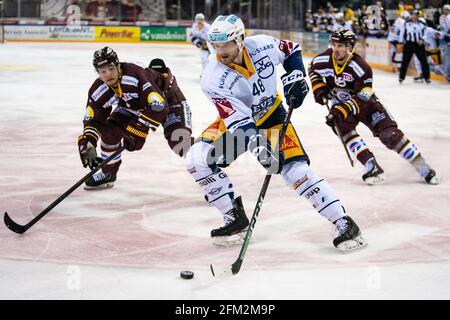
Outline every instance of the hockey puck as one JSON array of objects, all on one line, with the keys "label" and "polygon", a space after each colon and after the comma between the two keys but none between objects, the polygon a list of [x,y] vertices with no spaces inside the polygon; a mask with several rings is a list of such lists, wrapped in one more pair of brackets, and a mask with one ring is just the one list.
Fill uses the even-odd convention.
[{"label": "hockey puck", "polygon": [[180,277],[184,279],[192,279],[194,277],[194,273],[191,271],[181,271],[180,273]]}]

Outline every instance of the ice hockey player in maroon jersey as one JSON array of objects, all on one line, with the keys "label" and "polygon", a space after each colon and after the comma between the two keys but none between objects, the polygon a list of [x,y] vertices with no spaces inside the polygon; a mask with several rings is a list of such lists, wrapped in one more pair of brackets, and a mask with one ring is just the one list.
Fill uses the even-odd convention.
[{"label": "ice hockey player in maroon jersey", "polygon": [[[83,166],[93,168],[102,160],[110,156],[123,144],[128,151],[139,150],[143,147],[150,129],[153,133],[161,124],[164,129],[164,135],[171,149],[180,156],[184,156],[193,142],[191,126],[191,116],[190,109],[183,94],[178,86],[175,78],[161,59],[153,59],[147,69],[131,63],[120,62],[116,53],[109,46],[94,52],[93,64],[99,76],[92,85],[89,91],[85,117],[83,121],[84,126],[83,132],[78,139],[79,152]],[[99,172],[86,181],[85,189],[104,189],[113,187],[121,161],[121,155],[112,160]],[[99,140],[101,141],[101,157],[97,156],[96,148]]]},{"label": "ice hockey player in maroon jersey", "polygon": [[324,105],[331,99],[332,108],[326,118],[326,122],[332,129],[336,125],[348,150],[352,156],[357,158],[365,167],[365,171],[362,177],[367,184],[372,185],[382,183],[385,179],[384,172],[377,162],[373,154],[355,129],[359,122],[364,123],[381,142],[388,148],[397,152],[400,156],[411,164],[428,184],[438,184],[439,180],[435,171],[427,163],[419,150],[404,134],[398,127],[397,124],[378,98],[372,91],[373,80],[371,67],[355,52],[356,36],[352,31],[342,30],[331,33],[331,48],[314,57],[309,67],[309,75],[311,79],[314,98],[317,103]]}]

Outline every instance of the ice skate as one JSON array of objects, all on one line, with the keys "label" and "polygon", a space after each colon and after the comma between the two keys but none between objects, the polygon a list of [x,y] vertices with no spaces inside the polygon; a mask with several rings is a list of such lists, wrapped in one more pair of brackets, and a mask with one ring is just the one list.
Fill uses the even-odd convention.
[{"label": "ice skate", "polygon": [[417,76],[419,77],[416,77],[413,79],[415,83],[422,83],[424,82],[424,78],[421,76]]},{"label": "ice skate", "polygon": [[234,200],[233,207],[230,211],[226,213],[224,217],[225,223],[223,227],[218,228],[211,231],[211,236],[213,240],[213,243],[217,245],[226,246],[243,243],[247,229],[245,228],[249,225],[249,221],[246,215],[242,204],[242,200],[240,196]]},{"label": "ice skate", "polygon": [[349,216],[346,216],[334,222],[338,235],[333,241],[334,246],[343,253],[347,253],[354,250],[359,249],[367,245],[367,243],[364,238],[362,238],[359,227],[357,225]]},{"label": "ice skate", "polygon": [[366,172],[362,177],[363,181],[370,185],[377,185],[383,183],[385,180],[384,170],[380,167],[374,158],[370,159],[369,159],[365,166],[366,166]]},{"label": "ice skate", "polygon": [[95,174],[88,179],[85,183],[84,189],[87,190],[100,190],[112,188],[114,186],[114,182],[116,179],[116,174],[109,173],[105,173],[102,171],[100,172]]}]

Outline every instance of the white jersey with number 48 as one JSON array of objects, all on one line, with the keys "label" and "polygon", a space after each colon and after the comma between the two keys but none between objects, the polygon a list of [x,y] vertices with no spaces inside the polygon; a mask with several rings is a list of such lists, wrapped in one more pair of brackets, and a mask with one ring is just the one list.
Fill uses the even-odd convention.
[{"label": "white jersey with number 48", "polygon": [[227,66],[215,59],[209,62],[203,73],[201,85],[203,91],[216,107],[228,130],[232,133],[238,128],[251,122],[262,123],[280,105],[282,98],[277,92],[276,65],[281,64],[293,53],[301,51],[300,45],[291,41],[281,40],[265,35],[258,35],[245,38],[244,42],[243,57],[246,68],[233,64]]}]

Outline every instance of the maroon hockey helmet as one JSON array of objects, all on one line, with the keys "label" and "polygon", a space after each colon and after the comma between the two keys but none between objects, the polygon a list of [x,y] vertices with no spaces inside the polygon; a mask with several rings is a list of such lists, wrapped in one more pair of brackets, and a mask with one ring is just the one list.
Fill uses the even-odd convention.
[{"label": "maroon hockey helmet", "polygon": [[112,64],[119,66],[119,61],[118,57],[116,53],[112,48],[108,47],[105,47],[101,49],[96,51],[95,51],[93,59],[93,66],[97,69]]},{"label": "maroon hockey helmet", "polygon": [[335,31],[331,34],[330,41],[333,42],[343,43],[348,44],[354,47],[356,43],[356,36],[354,32],[350,30],[348,30],[342,29],[344,30],[339,30]]}]

